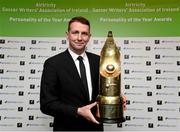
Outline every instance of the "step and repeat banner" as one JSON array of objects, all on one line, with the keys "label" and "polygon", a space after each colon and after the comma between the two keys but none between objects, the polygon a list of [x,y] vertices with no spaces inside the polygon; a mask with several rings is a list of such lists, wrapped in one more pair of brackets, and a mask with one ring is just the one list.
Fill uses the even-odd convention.
[{"label": "step and repeat banner", "polygon": [[31,0],[27,1],[19,0],[0,0],[0,131],[29,131],[38,130],[45,131],[52,130],[53,122],[53,117],[42,114],[39,108],[39,103],[40,83],[43,66],[44,61],[48,58],[65,50],[69,46],[65,36],[68,22],[73,16],[83,16],[90,20],[92,37],[88,45],[87,50],[94,53],[99,54],[104,44],[108,31],[113,31],[114,39],[121,53],[122,79],[121,86],[123,93],[127,99],[127,109],[124,113],[127,121],[121,124],[104,124],[105,130],[122,131],[180,131],[180,26],[180,0],[119,0],[85,0]]}]

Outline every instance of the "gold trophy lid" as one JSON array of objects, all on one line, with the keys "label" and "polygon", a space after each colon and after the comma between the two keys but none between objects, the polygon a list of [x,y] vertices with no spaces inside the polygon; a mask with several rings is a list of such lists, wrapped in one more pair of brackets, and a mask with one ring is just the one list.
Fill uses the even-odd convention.
[{"label": "gold trophy lid", "polygon": [[115,77],[119,76],[120,72],[120,54],[119,50],[116,45],[114,41],[112,31],[108,31],[108,34],[104,45],[101,51],[100,60],[100,74],[105,77]]},{"label": "gold trophy lid", "polygon": [[113,37],[112,31],[108,31],[108,36],[106,37]]}]

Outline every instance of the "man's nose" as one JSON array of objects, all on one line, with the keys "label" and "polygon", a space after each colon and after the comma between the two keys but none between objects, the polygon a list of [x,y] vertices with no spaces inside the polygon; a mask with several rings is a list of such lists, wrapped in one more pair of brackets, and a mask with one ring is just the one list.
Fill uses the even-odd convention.
[{"label": "man's nose", "polygon": [[82,40],[82,34],[80,32],[78,35],[78,40]]}]

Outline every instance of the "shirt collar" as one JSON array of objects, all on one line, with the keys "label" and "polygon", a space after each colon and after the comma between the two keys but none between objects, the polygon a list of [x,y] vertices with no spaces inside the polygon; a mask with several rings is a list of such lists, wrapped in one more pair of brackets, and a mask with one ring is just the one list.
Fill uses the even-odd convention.
[{"label": "shirt collar", "polygon": [[78,56],[82,56],[85,61],[87,58],[87,56],[85,52],[84,52],[80,55],[79,55],[75,53],[69,48],[68,49],[68,50],[74,61],[76,61],[78,57]]}]

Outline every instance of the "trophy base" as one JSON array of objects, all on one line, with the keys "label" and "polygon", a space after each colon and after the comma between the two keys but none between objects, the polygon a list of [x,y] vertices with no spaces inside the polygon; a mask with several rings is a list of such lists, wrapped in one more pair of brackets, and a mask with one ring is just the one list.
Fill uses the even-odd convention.
[{"label": "trophy base", "polygon": [[101,123],[105,123],[112,124],[125,122],[125,118],[124,117],[122,118],[113,119],[101,118],[96,119]]}]

